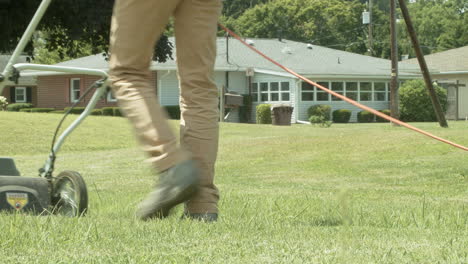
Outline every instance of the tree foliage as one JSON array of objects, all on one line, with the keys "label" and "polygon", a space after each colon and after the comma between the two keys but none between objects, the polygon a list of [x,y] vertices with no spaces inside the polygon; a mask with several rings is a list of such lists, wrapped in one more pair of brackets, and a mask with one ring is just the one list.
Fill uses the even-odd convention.
[{"label": "tree foliage", "polygon": [[[413,80],[405,82],[399,90],[400,100],[400,117],[402,121],[411,121],[415,122],[420,121],[437,121],[430,97],[426,88],[424,81],[420,80]],[[434,88],[443,110],[445,112],[447,104],[447,95],[446,90],[436,85]]]},{"label": "tree foliage", "polygon": [[[368,9],[367,0],[233,0],[225,2],[224,15],[222,21],[229,27],[246,37],[273,38],[281,37],[296,41],[311,42],[320,45],[364,54],[368,54],[369,47],[368,40],[368,26],[362,24],[362,11]],[[468,2],[464,0],[419,0],[414,3],[408,3],[409,11],[425,54],[431,53],[468,45],[468,18],[466,14],[468,9]],[[373,0],[372,18],[373,16],[373,56],[385,58],[390,58],[390,31],[389,0]],[[404,22],[400,13],[398,27],[398,45],[400,54],[408,54],[414,58],[414,51],[409,39]]]},{"label": "tree foliage", "polygon": [[363,29],[360,16],[363,9],[363,5],[356,1],[351,2],[342,0],[278,0],[272,1],[267,4],[261,4],[245,11],[235,22],[231,23],[235,30],[245,36],[263,38],[276,38],[280,36],[287,39],[306,42],[358,52],[365,52],[366,48],[362,41],[359,40],[359,36]]},{"label": "tree foliage", "polygon": [[[76,57],[79,52],[80,45],[76,45],[76,42],[84,43],[90,46],[93,53],[107,52],[108,48],[111,15],[114,1],[112,0],[61,0],[52,2],[39,25],[38,30],[50,32],[46,44],[47,50],[63,50],[61,57]],[[32,17],[40,4],[41,0],[0,0],[0,23],[2,26],[2,36],[0,39],[0,53],[9,53],[14,49]],[[170,57],[172,50],[172,46],[168,41],[167,36],[162,36],[155,48],[154,59],[161,61],[165,61]],[[30,42],[26,49],[27,53],[32,54],[33,48]]]}]

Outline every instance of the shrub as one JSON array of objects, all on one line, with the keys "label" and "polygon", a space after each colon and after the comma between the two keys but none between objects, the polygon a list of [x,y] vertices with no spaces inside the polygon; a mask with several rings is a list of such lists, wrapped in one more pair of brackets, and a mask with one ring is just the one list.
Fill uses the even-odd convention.
[{"label": "shrub", "polygon": [[[85,109],[85,107],[73,107],[75,108],[71,109],[70,114],[81,114]],[[64,110],[66,113],[69,109],[70,111],[70,107],[66,107]]]},{"label": "shrub", "polygon": [[61,114],[65,113],[65,110],[56,110],[49,112],[50,113]]},{"label": "shrub", "polygon": [[107,116],[113,116],[114,114],[113,107],[103,107],[102,110],[102,115]]},{"label": "shrub", "polygon": [[375,115],[368,111],[362,111],[357,114],[357,116],[358,122],[363,123],[367,123],[374,122],[375,116]]},{"label": "shrub", "polygon": [[308,117],[314,116],[323,116],[327,121],[331,119],[331,106],[329,105],[314,105],[308,108]]},{"label": "shrub", "polygon": [[[391,112],[389,109],[385,109],[383,110],[379,110],[379,112],[380,112],[389,116],[390,116]],[[389,122],[389,121],[381,117],[377,116],[376,117],[376,122]]]},{"label": "shrub", "polygon": [[113,107],[113,116],[122,116],[122,112],[121,112],[119,107]]},{"label": "shrub", "polygon": [[327,120],[322,116],[321,116],[314,115],[309,118],[309,122],[313,125],[315,125],[317,124],[321,127],[330,127],[332,124],[332,122]]},{"label": "shrub", "polygon": [[180,119],[180,106],[178,105],[173,105],[169,106],[164,106],[165,109],[168,115],[169,119]]},{"label": "shrub", "polygon": [[11,104],[6,107],[7,111],[15,111],[17,112],[21,110],[19,109],[28,108],[32,108],[33,106],[32,104],[28,103],[13,103],[15,104]]},{"label": "shrub", "polygon": [[271,114],[271,105],[267,104],[258,104],[256,108],[256,123],[259,124],[270,124],[272,123]]},{"label": "shrub", "polygon": [[348,123],[350,119],[351,115],[351,111],[346,109],[339,109],[334,111],[333,112],[333,122],[338,123]]},{"label": "shrub", "polygon": [[18,111],[20,112],[31,112],[31,109],[33,108],[23,108]]},{"label": "shrub", "polygon": [[41,113],[46,113],[56,110],[53,108],[30,108],[30,110],[29,108],[30,112]]},{"label": "shrub", "polygon": [[247,94],[244,94],[243,97],[243,106],[240,106],[239,109],[239,121],[242,123],[248,123],[250,119],[252,106],[252,99],[251,95]]},{"label": "shrub", "polygon": [[100,109],[93,109],[90,114],[91,115],[103,115],[103,111]]},{"label": "shrub", "polygon": [[1,111],[5,111],[8,104],[8,103],[7,99],[3,96],[0,96],[0,109]]},{"label": "shrub", "polygon": [[[399,105],[400,109],[400,119],[403,121],[436,121],[437,119],[432,104],[430,97],[425,86],[425,83],[421,80],[412,80],[404,83],[400,89],[399,88],[400,101]],[[446,112],[447,100],[447,95],[446,90],[440,87],[436,86],[434,87],[437,96],[439,100],[443,111]]]}]

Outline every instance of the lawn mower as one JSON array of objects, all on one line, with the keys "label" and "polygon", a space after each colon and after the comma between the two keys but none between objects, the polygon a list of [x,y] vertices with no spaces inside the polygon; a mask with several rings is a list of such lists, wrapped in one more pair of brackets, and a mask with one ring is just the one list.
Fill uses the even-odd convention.
[{"label": "lawn mower", "polygon": [[[34,75],[35,71],[49,71],[72,74],[94,75],[102,77],[84,92],[77,102],[72,105],[60,121],[53,137],[50,153],[45,163],[39,170],[39,177],[27,177],[21,176],[12,158],[0,158],[0,211],[8,211],[13,212],[26,211],[38,214],[45,214],[54,213],[73,217],[85,215],[88,208],[88,196],[85,182],[80,174],[74,171],[64,171],[54,176],[54,166],[57,155],[66,137],[91,113],[97,102],[108,92],[109,83],[106,71],[91,69],[34,64],[16,63],[52,0],[42,0],[27,28],[21,38],[6,66],[0,74],[0,96],[6,86],[15,86],[21,76]],[[75,121],[56,139],[61,126],[66,117],[78,103],[92,91],[95,92],[85,109]]]}]

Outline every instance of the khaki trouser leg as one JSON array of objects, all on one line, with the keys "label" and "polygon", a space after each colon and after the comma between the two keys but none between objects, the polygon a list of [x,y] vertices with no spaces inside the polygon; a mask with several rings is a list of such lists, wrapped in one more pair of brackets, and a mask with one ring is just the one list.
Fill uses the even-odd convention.
[{"label": "khaki trouser leg", "polygon": [[155,43],[162,32],[180,1],[176,0],[116,0],[112,22],[110,48],[111,55],[110,60],[110,75],[113,85],[113,89],[119,105],[135,129],[136,135],[145,151],[149,156],[148,160],[158,171],[163,171],[188,158],[188,155],[177,147],[176,137],[171,130],[166,119],[166,114],[161,108],[157,101],[156,92],[150,85],[150,65]]},{"label": "khaki trouser leg", "polygon": [[199,191],[186,205],[186,210],[191,213],[214,213],[218,211],[217,204],[219,197],[219,193],[214,183],[214,165],[216,160],[218,145],[218,91],[213,79],[215,75],[213,71],[216,55],[216,41],[217,23],[221,8],[221,0],[185,0],[180,3],[175,12],[175,27],[178,71],[181,93],[180,101],[181,113],[181,144],[192,153],[193,157],[198,163],[202,171],[200,182]]}]

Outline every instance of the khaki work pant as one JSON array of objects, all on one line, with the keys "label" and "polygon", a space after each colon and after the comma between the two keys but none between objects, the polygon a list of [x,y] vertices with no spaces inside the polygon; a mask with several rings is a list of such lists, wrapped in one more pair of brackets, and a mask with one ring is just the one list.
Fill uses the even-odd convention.
[{"label": "khaki work pant", "polygon": [[[221,0],[116,0],[112,21],[110,45],[110,77],[113,85],[113,89],[119,105],[133,126],[137,137],[148,156],[148,161],[160,172],[165,170],[184,160],[191,158],[197,161],[202,173],[200,181],[199,192],[186,205],[186,211],[193,213],[216,213],[219,194],[214,182],[214,167],[218,146],[218,91],[213,79],[216,54],[216,41],[217,23],[221,10]],[[181,124],[181,147],[177,146],[176,138],[166,120],[167,116],[158,103],[156,92],[150,85],[150,66],[155,44],[165,28],[171,16],[175,18],[176,55],[180,92]]]}]

